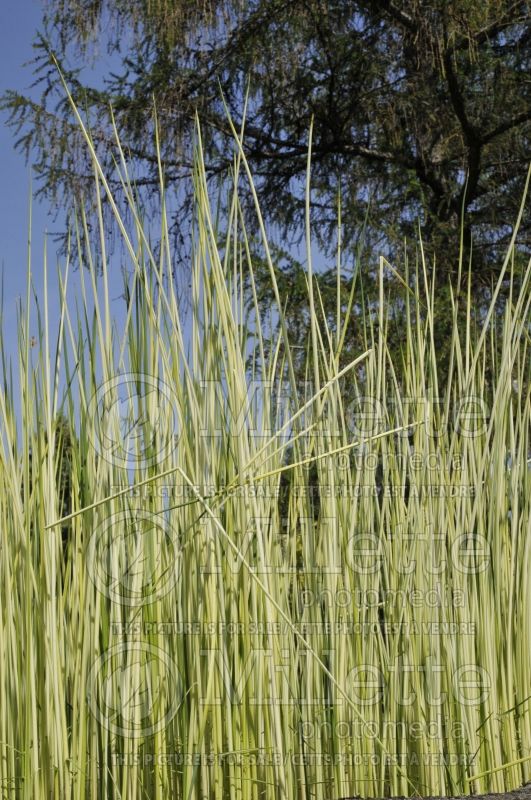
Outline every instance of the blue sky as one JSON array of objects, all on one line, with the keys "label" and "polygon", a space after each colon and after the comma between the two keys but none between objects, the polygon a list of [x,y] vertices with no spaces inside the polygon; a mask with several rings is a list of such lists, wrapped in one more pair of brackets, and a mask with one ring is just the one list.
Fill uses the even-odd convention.
[{"label": "blue sky", "polygon": [[[3,348],[9,357],[17,353],[16,309],[18,299],[26,297],[26,281],[31,165],[26,165],[24,155],[14,150],[15,137],[13,130],[6,126],[7,116],[0,113],[0,159],[2,180],[0,186],[0,266],[4,280]],[[0,0],[0,94],[10,88],[28,94],[33,78],[31,65],[23,66],[34,57],[32,45],[37,31],[42,28],[42,15],[44,0]],[[44,233],[63,229],[61,216],[55,221],[46,202],[34,200],[32,206],[32,275],[38,297],[42,298]],[[48,238],[49,297],[50,317],[53,325],[59,318],[58,289],[55,275],[57,262],[53,237]],[[103,55],[93,68],[85,72],[89,80],[99,83],[103,75],[111,66],[111,58]],[[119,269],[111,269],[110,276],[110,298],[118,298],[122,291],[122,277]],[[79,285],[79,274],[74,274],[69,278],[71,297],[77,293]],[[117,300],[113,305],[114,316],[119,321],[123,318],[121,301]],[[38,100],[40,91],[36,89],[34,96]],[[315,253],[315,268],[320,261]],[[55,330],[50,330],[52,342]],[[33,329],[30,334],[38,333]]]},{"label": "blue sky", "polygon": [[[3,345],[7,354],[12,356],[17,352],[16,318],[17,299],[26,297],[26,281],[28,244],[31,164],[26,164],[24,155],[16,151],[14,131],[6,125],[7,116],[4,112],[0,117],[0,160],[2,180],[0,186],[0,265],[4,281]],[[43,0],[0,0],[0,94],[9,88],[31,95],[32,67],[23,65],[33,58],[32,42],[38,29],[42,28]],[[32,200],[32,273],[37,295],[42,298],[43,280],[43,255],[45,232],[51,233],[61,229],[62,217],[55,219],[48,204],[44,201]],[[58,299],[56,269],[58,261],[53,237],[47,239],[49,280],[48,281],[51,320],[58,320]],[[69,281],[73,293],[79,285],[79,276],[74,274]],[[111,293],[112,298],[121,292],[121,278],[117,274],[117,291]],[[103,59],[99,67],[93,72],[96,76],[102,72],[107,60]],[[37,184],[33,181],[34,191]],[[35,97],[39,96],[38,88]]]},{"label": "blue sky", "polygon": [[[24,302],[26,295],[29,221],[29,210],[31,194],[31,164],[26,164],[24,155],[16,151],[14,146],[16,138],[13,130],[7,126],[7,115],[3,112],[0,116],[0,159],[2,180],[0,186],[0,266],[3,274],[4,288],[3,347],[8,357],[14,357],[17,351],[17,307],[20,297]],[[31,94],[30,86],[33,81],[32,67],[23,65],[34,57],[32,45],[37,30],[41,28],[42,0],[2,0],[0,8],[0,94],[9,89]],[[42,298],[43,280],[43,255],[45,235],[59,228],[62,219],[55,220],[47,203],[32,199],[32,274],[37,295]],[[48,238],[49,297],[51,320],[58,320],[58,296],[55,276],[57,261],[53,239]],[[33,191],[37,187],[33,180]],[[32,327],[31,333],[37,333]]]},{"label": "blue sky", "polygon": [[[30,171],[22,155],[15,152],[13,131],[6,127],[6,115],[2,113],[0,128],[1,187],[0,196],[0,262],[4,268],[5,282],[6,312],[11,301],[24,290],[28,231],[28,212],[30,192]],[[31,67],[23,68],[23,63],[31,59],[33,54],[31,44],[35,33],[40,24],[42,3],[37,0],[3,0],[0,9],[0,93],[7,89],[26,90],[32,80]],[[50,227],[52,222],[47,216],[47,208],[42,204],[35,204],[33,210],[35,231],[43,232],[46,226]],[[42,235],[38,238],[42,244]]]}]

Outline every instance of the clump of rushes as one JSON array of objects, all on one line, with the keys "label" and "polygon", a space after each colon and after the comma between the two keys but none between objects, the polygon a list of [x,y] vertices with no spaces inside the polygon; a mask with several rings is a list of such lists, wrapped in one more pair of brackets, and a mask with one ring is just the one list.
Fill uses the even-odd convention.
[{"label": "clump of rushes", "polygon": [[[120,324],[111,318],[104,233],[98,242],[99,270],[82,209],[71,239],[82,263],[80,304],[66,302],[69,262],[61,273],[59,335],[52,343],[47,293],[32,312],[30,268],[27,303],[19,321],[19,393],[3,358],[0,517],[0,780],[4,798],[241,800],[443,794],[508,790],[531,778],[531,517],[529,327],[531,267],[504,312],[502,329],[493,327],[495,298],[481,328],[458,328],[457,317],[473,304],[463,268],[463,290],[452,295],[454,317],[448,378],[440,385],[434,334],[434,290],[423,254],[402,283],[409,325],[400,363],[392,362],[386,345],[388,276],[397,272],[381,259],[378,312],[364,315],[367,349],[350,365],[343,358],[344,331],[353,323],[354,293],[346,309],[339,300],[334,330],[317,326],[320,298],[309,261],[307,282],[310,313],[305,382],[294,362],[259,206],[256,225],[278,303],[267,320],[260,316],[253,278],[253,260],[237,192],[255,190],[236,131],[234,189],[225,233],[221,236],[208,196],[199,138],[195,166],[196,232],[191,264],[191,312],[185,323],[177,301],[162,191],[160,246],[155,257],[135,203],[125,159],[116,168],[130,199],[130,226],[121,219],[91,146],[99,198],[106,192],[130,258],[126,312]],[[514,274],[514,239],[500,272],[500,281]],[[37,327],[39,350],[30,354],[30,335]],[[68,433],[68,481],[65,477],[65,437]]]}]

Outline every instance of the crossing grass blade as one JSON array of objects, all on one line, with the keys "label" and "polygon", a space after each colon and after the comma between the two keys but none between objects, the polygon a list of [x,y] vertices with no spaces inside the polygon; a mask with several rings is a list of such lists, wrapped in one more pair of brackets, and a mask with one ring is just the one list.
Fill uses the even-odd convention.
[{"label": "crossing grass blade", "polygon": [[[454,291],[449,376],[442,380],[436,347],[434,278],[423,254],[405,271],[380,259],[378,297],[363,298],[365,314],[354,317],[356,297],[341,305],[340,279],[331,322],[319,326],[323,302],[314,270],[307,273],[310,320],[303,371],[295,361],[264,222],[257,207],[257,227],[277,302],[267,318],[259,306],[249,231],[243,222],[238,193],[255,192],[240,133],[236,129],[233,186],[226,229],[211,204],[199,136],[194,172],[196,224],[190,263],[191,310],[186,319],[178,302],[163,190],[158,248],[144,225],[123,151],[116,169],[131,206],[126,220],[111,201],[129,261],[124,274],[125,312],[113,320],[102,212],[94,235],[81,208],[70,240],[81,265],[81,289],[73,304],[68,288],[71,261],[59,269],[59,327],[51,320],[49,291],[32,300],[35,255],[29,259],[27,297],[19,315],[17,363],[13,367],[4,351],[0,409],[0,783],[5,798],[247,800],[275,797],[327,800],[349,796],[435,795],[508,790],[531,778],[531,420],[530,341],[531,265],[501,316],[488,309],[482,329],[458,326],[463,312],[472,320],[472,292]],[[391,355],[387,310],[398,275],[409,325],[399,364]],[[347,365],[342,351],[349,325],[364,325],[365,352]],[[94,165],[97,202],[111,191],[84,128]],[[501,270],[513,279],[515,237]],[[346,271],[338,249],[338,276]]]}]

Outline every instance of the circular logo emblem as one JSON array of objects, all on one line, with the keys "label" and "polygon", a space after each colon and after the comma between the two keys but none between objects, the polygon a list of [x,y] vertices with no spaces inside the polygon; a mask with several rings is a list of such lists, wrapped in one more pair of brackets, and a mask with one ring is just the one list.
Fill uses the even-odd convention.
[{"label": "circular logo emblem", "polygon": [[155,465],[175,451],[178,440],[178,416],[176,402],[169,386],[159,379],[142,373],[123,373],[114,377],[100,386],[89,402],[88,412],[94,424],[93,433],[93,445],[100,456],[113,465],[126,468],[143,468]]},{"label": "circular logo emblem", "polygon": [[96,588],[113,602],[123,606],[137,606],[152,603],[162,598],[175,586],[179,578],[182,562],[177,533],[162,514],[155,514],[140,510],[121,512],[105,520],[92,534],[87,551],[87,564],[90,577]]},{"label": "circular logo emblem", "polygon": [[180,674],[173,660],[161,649],[146,643],[131,643],[115,644],[96,660],[89,674],[87,698],[90,710],[97,721],[111,733],[128,738],[139,738],[153,735],[165,728],[175,715],[183,696],[183,686]]}]

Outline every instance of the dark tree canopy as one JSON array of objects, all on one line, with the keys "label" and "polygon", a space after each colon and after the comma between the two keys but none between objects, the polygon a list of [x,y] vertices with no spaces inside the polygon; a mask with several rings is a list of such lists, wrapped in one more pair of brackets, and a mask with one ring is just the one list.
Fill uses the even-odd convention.
[{"label": "dark tree canopy", "polygon": [[[38,105],[12,92],[2,98],[23,149],[36,160],[41,190],[63,207],[91,187],[90,162],[64,96],[50,53],[55,52],[78,104],[86,110],[103,164],[111,171],[115,151],[109,108],[111,104],[121,140],[134,162],[138,186],[147,200],[160,190],[153,123],[153,97],[159,120],[166,181],[177,188],[186,208],[196,111],[201,119],[209,176],[222,176],[231,165],[234,151],[220,88],[237,125],[241,123],[244,96],[248,85],[249,100],[245,129],[245,149],[255,174],[264,211],[286,237],[302,230],[308,131],[313,117],[313,206],[314,232],[324,249],[334,247],[339,191],[342,199],[345,246],[353,245],[365,219],[367,242],[387,255],[402,244],[404,235],[415,239],[419,220],[425,241],[437,254],[443,276],[455,270],[463,215],[465,248],[473,241],[474,278],[480,286],[492,282],[517,218],[528,164],[531,121],[529,4],[520,0],[348,0],[214,0],[202,3],[188,0],[49,0],[45,14],[45,33],[37,44],[37,69],[45,91]],[[120,66],[100,90],[87,86],[81,65],[106,47]],[[529,217],[521,228],[520,245],[529,252]],[[182,227],[182,213],[176,213],[175,231]]]}]

